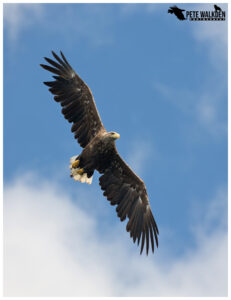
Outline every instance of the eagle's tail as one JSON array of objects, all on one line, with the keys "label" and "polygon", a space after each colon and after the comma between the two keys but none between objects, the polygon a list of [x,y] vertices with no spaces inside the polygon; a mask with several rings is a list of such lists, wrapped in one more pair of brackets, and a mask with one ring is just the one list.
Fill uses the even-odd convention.
[{"label": "eagle's tail", "polygon": [[93,176],[92,176],[89,178],[88,179],[87,173],[81,172],[82,169],[74,167],[72,165],[76,160],[77,156],[73,156],[72,158],[71,156],[70,163],[70,168],[71,172],[70,176],[76,181],[80,181],[81,183],[85,183],[85,182],[89,184],[93,183],[92,182],[92,180]]}]

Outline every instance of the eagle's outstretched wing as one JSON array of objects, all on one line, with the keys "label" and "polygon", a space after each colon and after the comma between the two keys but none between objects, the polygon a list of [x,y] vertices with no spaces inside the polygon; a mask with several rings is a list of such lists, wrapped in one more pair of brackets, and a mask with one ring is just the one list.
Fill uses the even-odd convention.
[{"label": "eagle's outstretched wing", "polygon": [[126,229],[130,234],[133,239],[133,242],[139,244],[141,239],[141,246],[140,255],[142,252],[146,242],[146,252],[148,255],[149,247],[149,239],[151,243],[152,252],[154,252],[154,239],[158,248],[158,228],[153,216],[150,206],[146,189],[144,182],[136,175],[122,159],[119,155],[115,147],[114,148],[111,155],[111,161],[106,163],[102,162],[97,170],[103,174],[99,179],[101,188],[104,192],[104,197],[105,195],[112,205],[117,205],[116,210],[118,216],[122,222],[128,217],[129,220],[127,224]]},{"label": "eagle's outstretched wing", "polygon": [[52,51],[52,53],[56,61],[50,59],[45,57],[45,60],[52,66],[41,64],[43,68],[55,74],[53,77],[56,81],[47,82],[43,82],[48,86],[51,93],[55,95],[54,100],[61,103],[63,116],[71,123],[73,123],[71,130],[74,134],[80,145],[84,147],[97,135],[100,130],[105,130],[96,107],[91,91],[83,81],[75,72],[67,61],[62,52],[60,52],[62,59]]}]

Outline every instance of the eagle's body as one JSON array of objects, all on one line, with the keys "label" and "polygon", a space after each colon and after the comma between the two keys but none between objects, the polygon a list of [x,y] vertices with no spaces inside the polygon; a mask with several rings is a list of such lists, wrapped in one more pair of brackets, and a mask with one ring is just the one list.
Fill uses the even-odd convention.
[{"label": "eagle's body", "polygon": [[94,171],[96,170],[102,175],[99,179],[100,186],[111,205],[117,205],[116,210],[118,216],[122,222],[128,217],[129,220],[126,228],[135,243],[136,239],[139,245],[141,240],[141,254],[146,243],[146,252],[148,255],[150,239],[153,253],[154,251],[154,238],[158,247],[158,229],[151,210],[145,185],[143,181],[134,173],[118,154],[115,144],[115,140],[119,138],[119,134],[114,132],[107,132],[101,121],[90,89],[74,71],[69,64],[61,51],[62,59],[53,52],[52,53],[57,62],[47,58],[44,59],[53,66],[41,65],[43,68],[56,74],[54,77],[55,81],[43,82],[51,88],[49,89],[54,96],[55,101],[60,102],[64,116],[67,120],[73,124],[71,129],[75,137],[84,149],[79,155],[71,158],[71,175],[76,181],[91,183]]}]

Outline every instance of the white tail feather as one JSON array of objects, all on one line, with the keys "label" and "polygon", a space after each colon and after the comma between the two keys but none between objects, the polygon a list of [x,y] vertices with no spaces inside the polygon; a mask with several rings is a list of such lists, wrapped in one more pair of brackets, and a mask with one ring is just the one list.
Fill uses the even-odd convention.
[{"label": "white tail feather", "polygon": [[87,173],[83,173],[82,175],[78,174],[77,172],[79,168],[72,168],[72,164],[73,164],[77,157],[78,156],[74,156],[70,158],[70,165],[71,175],[75,181],[80,181],[82,183],[86,183],[91,184],[92,182],[93,176],[92,176],[89,178],[87,177]]}]

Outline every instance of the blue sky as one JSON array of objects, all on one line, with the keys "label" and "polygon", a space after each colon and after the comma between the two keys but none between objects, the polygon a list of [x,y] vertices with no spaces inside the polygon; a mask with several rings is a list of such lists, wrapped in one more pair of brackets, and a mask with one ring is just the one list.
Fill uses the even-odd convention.
[{"label": "blue sky", "polygon": [[[39,66],[44,56],[51,57],[51,50],[63,52],[75,70],[91,88],[102,120],[107,130],[119,132],[122,137],[117,142],[117,147],[121,155],[143,179],[146,184],[152,209],[159,227],[160,234],[159,238],[160,246],[155,255],[148,258],[151,262],[167,260],[172,263],[190,253],[198,250],[198,238],[194,234],[203,232],[205,238],[212,236],[219,229],[226,237],[227,185],[227,22],[200,22],[180,21],[173,15],[167,13],[169,4],[41,4],[37,5],[7,4],[4,8],[4,182],[7,190],[26,174],[36,174],[37,181],[33,182],[34,188],[42,182],[51,182],[66,192],[73,203],[94,218],[98,235],[105,236],[116,226],[120,226],[117,235],[125,231],[125,224],[116,225],[120,222],[114,210],[103,196],[98,185],[98,174],[94,175],[93,184],[89,186],[74,182],[69,177],[69,158],[82,151],[70,132],[70,126],[60,113],[60,108],[42,82],[50,80],[51,76]],[[212,4],[181,4],[177,5],[187,10],[213,10]],[[125,232],[125,245],[131,253],[139,258],[137,250]],[[227,6],[222,3],[221,7],[227,11]]]}]

